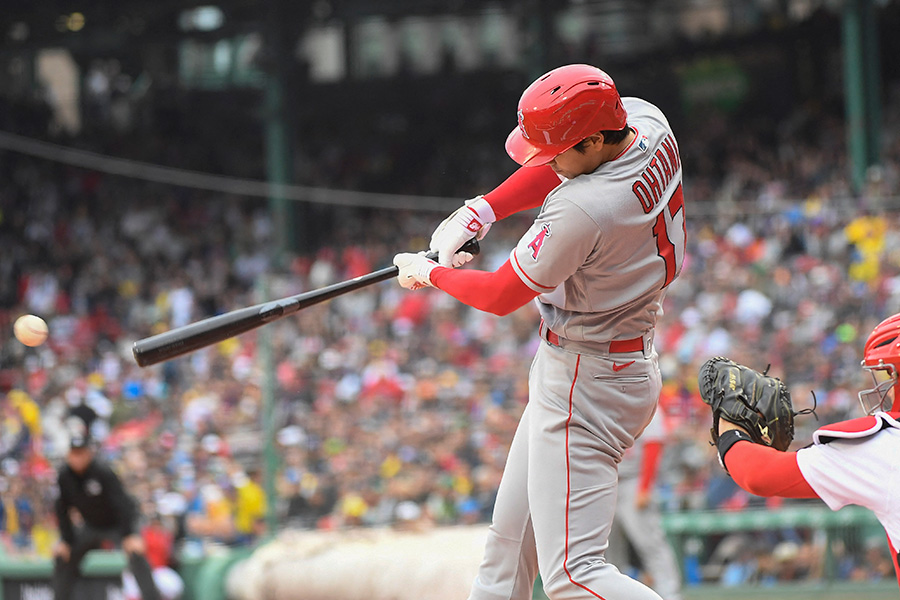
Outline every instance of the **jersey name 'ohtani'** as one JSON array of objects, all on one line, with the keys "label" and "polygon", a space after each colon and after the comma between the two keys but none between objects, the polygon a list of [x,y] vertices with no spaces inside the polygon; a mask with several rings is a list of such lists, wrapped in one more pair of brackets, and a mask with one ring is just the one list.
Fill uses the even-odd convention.
[{"label": "jersey name 'ohtani'", "polygon": [[628,114],[628,124],[636,133],[634,140],[616,159],[605,163],[592,173],[565,180],[547,196],[538,216],[529,230],[520,240],[511,257],[512,266],[524,283],[540,294],[536,301],[546,325],[561,337],[579,341],[602,341],[635,337],[655,326],[667,286],[679,275],[684,257],[685,234],[682,168],[677,142],[664,115],[652,104],[636,98],[622,98]]},{"label": "jersey name 'ohtani'", "polygon": [[632,184],[632,190],[641,203],[645,213],[650,213],[663,197],[664,190],[668,188],[673,177],[681,167],[679,154],[673,136],[668,135],[661,143],[647,167],[641,174],[641,178]]}]

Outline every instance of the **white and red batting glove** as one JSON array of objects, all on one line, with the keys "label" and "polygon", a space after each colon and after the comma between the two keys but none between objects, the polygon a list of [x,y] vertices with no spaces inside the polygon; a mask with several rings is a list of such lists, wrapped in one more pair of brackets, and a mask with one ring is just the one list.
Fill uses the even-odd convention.
[{"label": "white and red batting glove", "polygon": [[430,250],[438,253],[438,263],[443,266],[456,268],[472,260],[473,254],[466,252],[457,252],[461,246],[474,237],[479,241],[485,237],[496,218],[493,209],[482,195],[465,202],[464,206],[456,210],[437,227],[432,235],[430,243]]},{"label": "white and red batting glove", "polygon": [[430,277],[432,270],[440,265],[425,256],[425,251],[417,254],[411,253],[401,253],[396,255],[393,259],[393,264],[399,268],[398,281],[401,286],[407,289],[416,290],[428,286],[433,286]]}]

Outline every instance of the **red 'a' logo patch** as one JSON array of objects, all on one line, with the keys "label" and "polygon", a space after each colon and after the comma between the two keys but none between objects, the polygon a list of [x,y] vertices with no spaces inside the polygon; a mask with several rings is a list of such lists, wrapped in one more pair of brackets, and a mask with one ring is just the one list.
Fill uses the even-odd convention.
[{"label": "red 'a' logo patch", "polygon": [[532,258],[536,261],[539,253],[546,237],[551,236],[550,223],[544,223],[541,228],[541,230],[536,236],[528,245],[532,252]]}]

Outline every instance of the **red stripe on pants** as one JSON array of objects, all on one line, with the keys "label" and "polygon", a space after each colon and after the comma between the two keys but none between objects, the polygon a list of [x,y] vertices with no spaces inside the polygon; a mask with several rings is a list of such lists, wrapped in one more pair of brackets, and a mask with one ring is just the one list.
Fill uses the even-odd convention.
[{"label": "red stripe on pants", "polygon": [[569,441],[569,434],[570,426],[573,414],[573,398],[575,386],[577,379],[581,356],[580,353],[577,359],[568,401],[568,415],[566,423],[566,476],[567,482],[566,505],[565,524],[566,528],[565,537],[565,555],[563,569],[567,575],[570,582],[574,585],[585,590],[600,600],[606,600],[606,599],[584,585],[575,581],[568,569],[569,547],[569,511],[571,492],[571,477],[570,464]]}]

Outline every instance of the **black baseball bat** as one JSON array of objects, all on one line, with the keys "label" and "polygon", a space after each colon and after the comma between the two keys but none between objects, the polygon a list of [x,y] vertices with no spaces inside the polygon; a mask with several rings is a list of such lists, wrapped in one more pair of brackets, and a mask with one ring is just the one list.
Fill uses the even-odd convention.
[{"label": "black baseball bat", "polygon": [[[294,313],[300,310],[350,292],[398,276],[399,268],[393,265],[365,275],[318,289],[272,301],[232,311],[136,341],[133,346],[133,354],[138,366],[145,367],[172,359],[241,334]],[[459,250],[477,254],[481,251],[478,242],[472,239]],[[436,261],[437,253],[428,253],[428,258]]]}]

